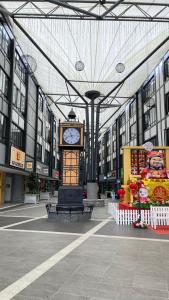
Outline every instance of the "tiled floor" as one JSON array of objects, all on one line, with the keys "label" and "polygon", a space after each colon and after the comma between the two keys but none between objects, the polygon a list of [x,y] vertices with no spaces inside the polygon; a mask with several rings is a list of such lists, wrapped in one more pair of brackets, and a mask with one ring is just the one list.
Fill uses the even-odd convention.
[{"label": "tiled floor", "polygon": [[[49,221],[46,217],[45,205],[41,203],[39,206],[25,207],[2,212],[0,214],[0,253],[1,257],[0,262],[0,300],[6,300],[10,299],[19,300],[42,300],[46,299],[55,300],[163,300],[169,300],[169,235],[164,235],[161,236],[149,230],[136,230],[129,227],[119,227],[111,220],[103,221],[109,217],[106,212],[108,208],[95,208],[91,221],[86,223],[74,223],[66,224]],[[6,225],[9,225],[7,229],[1,228]],[[18,222],[18,225],[11,226]],[[23,221],[31,221],[26,223]]]}]

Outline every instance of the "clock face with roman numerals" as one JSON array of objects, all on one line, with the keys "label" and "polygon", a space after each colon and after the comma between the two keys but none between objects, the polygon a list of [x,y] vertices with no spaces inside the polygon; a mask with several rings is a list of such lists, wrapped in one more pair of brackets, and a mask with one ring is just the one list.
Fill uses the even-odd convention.
[{"label": "clock face with roman numerals", "polygon": [[75,145],[75,144],[79,143],[80,137],[80,133],[78,129],[74,128],[68,128],[64,131],[63,136],[63,138],[64,142],[71,145]]}]

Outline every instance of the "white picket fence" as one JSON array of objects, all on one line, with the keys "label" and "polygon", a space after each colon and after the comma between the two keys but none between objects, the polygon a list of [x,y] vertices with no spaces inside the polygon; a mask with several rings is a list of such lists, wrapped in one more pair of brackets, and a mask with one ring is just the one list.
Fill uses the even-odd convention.
[{"label": "white picket fence", "polygon": [[[110,214],[118,225],[129,225],[134,222],[139,218],[139,211],[137,210],[119,210],[119,206],[118,203],[108,203],[108,214]],[[147,224],[148,225],[150,225],[151,221],[150,215],[150,211],[148,210],[142,210],[140,211],[141,215],[141,220]]]},{"label": "white picket fence", "polygon": [[157,226],[160,225],[162,226],[169,225],[169,207],[160,207],[152,206],[150,207],[151,221],[151,226],[156,229]]},{"label": "white picket fence", "polygon": [[[138,220],[139,216],[139,211],[137,210],[117,210],[115,220],[118,225],[129,225],[134,222]],[[150,225],[150,211],[148,210],[141,210],[141,221],[145,222],[148,225]]]}]

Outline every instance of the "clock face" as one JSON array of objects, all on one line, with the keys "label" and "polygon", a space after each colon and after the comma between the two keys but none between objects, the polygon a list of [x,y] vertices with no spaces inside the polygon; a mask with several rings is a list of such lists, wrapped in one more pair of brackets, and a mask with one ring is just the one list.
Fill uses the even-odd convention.
[{"label": "clock face", "polygon": [[75,128],[69,128],[65,130],[63,134],[63,138],[66,143],[71,145],[76,144],[78,143],[80,139],[80,135],[79,131]]}]

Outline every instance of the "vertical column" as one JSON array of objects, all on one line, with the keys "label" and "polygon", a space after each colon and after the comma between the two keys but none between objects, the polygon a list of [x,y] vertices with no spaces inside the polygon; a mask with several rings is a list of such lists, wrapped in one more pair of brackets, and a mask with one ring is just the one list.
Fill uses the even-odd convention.
[{"label": "vertical column", "polygon": [[91,100],[91,181],[95,182],[93,181],[95,181],[94,172],[95,167],[94,162],[95,151],[94,146],[94,100]]},{"label": "vertical column", "polygon": [[37,90],[36,101],[36,113],[35,128],[35,139],[34,154],[34,173],[36,173],[37,159],[37,143],[38,127],[38,102],[39,90],[39,86],[37,86]]},{"label": "vertical column", "polygon": [[11,140],[11,134],[12,116],[12,111],[13,95],[14,77],[14,73],[15,55],[15,40],[13,40],[11,41],[10,52],[11,56],[10,57],[10,63],[11,61],[10,73],[9,87],[8,98],[9,102],[8,107],[8,117],[6,135],[6,164],[8,165],[10,164],[10,160]]}]

